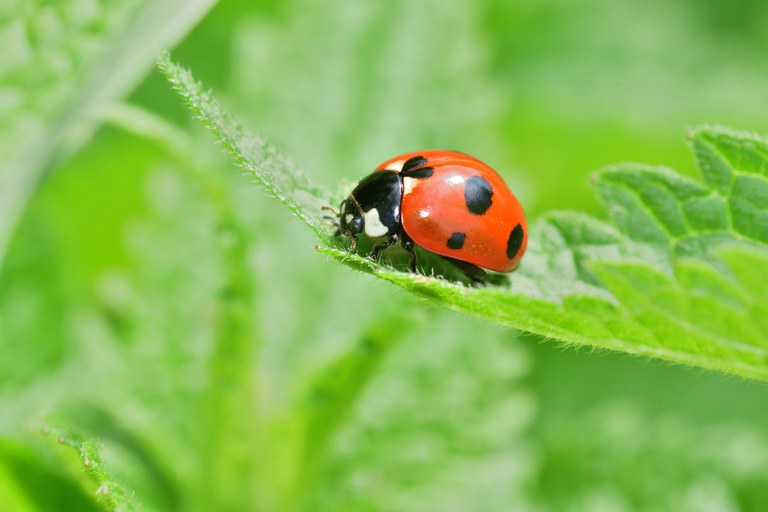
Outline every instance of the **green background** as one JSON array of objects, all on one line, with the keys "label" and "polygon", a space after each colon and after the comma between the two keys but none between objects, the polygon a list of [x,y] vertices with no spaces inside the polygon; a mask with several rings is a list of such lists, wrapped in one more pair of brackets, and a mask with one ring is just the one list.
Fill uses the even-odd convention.
[{"label": "green background", "polygon": [[[69,145],[41,137],[49,158],[11,240],[0,274],[0,510],[57,510],[142,505],[145,510],[765,510],[768,505],[768,418],[765,413],[765,385],[625,356],[574,350],[437,309],[383,283],[362,277],[314,252],[312,235],[240,173],[182,108],[148,55],[126,98],[95,113],[98,130]],[[710,121],[768,134],[768,3],[757,1],[416,1],[375,2],[294,0],[283,2],[220,2],[177,44],[172,57],[192,69],[241,120],[287,155],[316,182],[342,188],[394,154],[438,146],[472,153],[498,169],[533,219],[550,209],[575,209],[605,217],[587,183],[591,170],[625,160],[667,165],[691,176],[695,171],[684,137],[686,127]],[[79,116],[80,76],[103,60],[120,63],[135,47],[106,44],[142,10],[142,2],[22,2],[1,12],[0,38],[9,50],[0,55],[0,98],[5,156],[29,133],[46,135],[67,115]],[[132,498],[96,501],[98,485],[81,474],[76,455],[39,431],[42,424],[60,424],[98,442],[106,468]]]}]

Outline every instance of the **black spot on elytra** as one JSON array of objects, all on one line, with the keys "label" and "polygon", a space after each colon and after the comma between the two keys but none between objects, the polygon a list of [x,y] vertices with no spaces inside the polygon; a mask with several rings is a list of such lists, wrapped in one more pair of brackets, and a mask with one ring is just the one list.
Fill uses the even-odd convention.
[{"label": "black spot on elytra", "polygon": [[405,173],[417,167],[425,165],[427,163],[427,159],[420,155],[411,158],[406,161],[402,166],[401,173]]},{"label": "black spot on elytra", "polygon": [[524,232],[523,228],[521,224],[517,224],[511,231],[508,240],[507,245],[506,254],[509,259],[514,259],[521,247],[524,237]]},{"label": "black spot on elytra", "polygon": [[463,246],[466,237],[465,233],[457,232],[452,233],[447,242],[447,247],[451,249],[461,249]]},{"label": "black spot on elytra", "polygon": [[466,181],[464,195],[467,208],[472,214],[479,215],[483,215],[489,209],[492,204],[493,189],[489,182],[484,178],[480,176],[472,176]]}]

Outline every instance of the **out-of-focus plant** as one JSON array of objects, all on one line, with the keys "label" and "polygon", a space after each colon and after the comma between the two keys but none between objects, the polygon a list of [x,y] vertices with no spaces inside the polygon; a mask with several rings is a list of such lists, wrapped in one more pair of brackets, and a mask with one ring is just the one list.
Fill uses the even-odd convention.
[{"label": "out-of-focus plant", "polygon": [[72,0],[54,3],[22,0],[7,2],[0,8],[0,42],[4,49],[0,70],[0,169],[0,264],[2,264],[6,246],[24,207],[45,173],[74,152],[90,138],[107,109],[132,91],[149,70],[151,57],[163,46],[173,44],[183,37],[217,1],[209,0],[151,2],[143,0],[83,2]]}]

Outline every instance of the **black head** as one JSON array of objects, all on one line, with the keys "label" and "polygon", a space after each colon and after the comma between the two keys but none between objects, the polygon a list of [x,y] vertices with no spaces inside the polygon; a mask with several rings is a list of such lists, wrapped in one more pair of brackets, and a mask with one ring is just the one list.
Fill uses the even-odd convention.
[{"label": "black head", "polygon": [[[400,211],[402,195],[402,181],[398,173],[387,170],[374,172],[362,179],[351,193],[348,199],[342,203],[339,223],[341,233],[357,233],[362,232],[370,238],[375,238],[388,236],[396,232],[400,227]],[[345,225],[349,227],[345,232]]]},{"label": "black head", "polygon": [[339,211],[339,227],[338,234],[356,235],[364,230],[364,220],[363,213],[357,203],[351,195],[350,197],[342,202]]}]

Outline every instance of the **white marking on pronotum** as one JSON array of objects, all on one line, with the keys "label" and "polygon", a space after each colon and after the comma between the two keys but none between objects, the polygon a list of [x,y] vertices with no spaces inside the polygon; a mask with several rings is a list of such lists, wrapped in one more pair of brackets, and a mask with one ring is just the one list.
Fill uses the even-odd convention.
[{"label": "white marking on pronotum", "polygon": [[422,180],[414,178],[406,177],[403,180],[403,194],[406,195],[412,192],[418,185]]},{"label": "white marking on pronotum", "polygon": [[354,217],[352,214],[348,214],[345,216],[345,220],[346,224],[350,224],[352,221]]},{"label": "white marking on pronotum", "polygon": [[397,160],[387,165],[385,169],[397,172],[401,172],[403,166],[405,162],[405,160]]},{"label": "white marking on pronotum", "polygon": [[373,208],[364,214],[365,224],[364,230],[366,235],[370,237],[380,237],[386,235],[389,230],[386,226],[381,223],[381,222],[377,208]]}]

